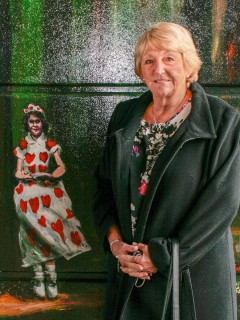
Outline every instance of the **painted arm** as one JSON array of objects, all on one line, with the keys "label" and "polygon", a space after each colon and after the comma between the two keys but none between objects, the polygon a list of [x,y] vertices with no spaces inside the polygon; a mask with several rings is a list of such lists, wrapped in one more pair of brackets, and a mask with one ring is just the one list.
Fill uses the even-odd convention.
[{"label": "painted arm", "polygon": [[63,162],[60,156],[58,151],[56,151],[54,152],[54,156],[57,166],[57,167],[53,172],[51,175],[53,178],[58,178],[62,176],[65,172],[65,167]]},{"label": "painted arm", "polygon": [[18,158],[16,167],[15,176],[16,178],[21,179],[25,179],[29,178],[30,179],[32,177],[30,173],[26,174],[24,172],[23,167],[24,169],[23,163],[23,159]]}]

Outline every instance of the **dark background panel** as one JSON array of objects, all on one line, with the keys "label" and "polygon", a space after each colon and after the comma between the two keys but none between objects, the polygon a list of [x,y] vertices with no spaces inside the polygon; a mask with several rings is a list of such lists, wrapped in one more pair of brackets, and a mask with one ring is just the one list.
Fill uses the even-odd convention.
[{"label": "dark background panel", "polygon": [[[35,87],[15,87],[1,95],[2,113],[0,131],[3,141],[1,145],[3,157],[0,163],[0,174],[3,178],[0,183],[1,209],[1,219],[4,226],[0,235],[0,243],[3,247],[5,258],[0,260],[0,269],[4,277],[4,272],[28,272],[32,270],[21,268],[21,262],[17,236],[18,232],[18,224],[13,201],[13,190],[17,182],[14,176],[16,161],[13,151],[19,141],[25,134],[22,127],[23,108],[28,100],[40,106],[44,109],[50,125],[49,137],[59,143],[62,148],[61,156],[67,169],[63,179],[65,187],[73,203],[73,211],[82,223],[83,230],[93,249],[91,252],[76,257],[68,262],[61,258],[57,264],[62,273],[73,272],[85,277],[91,274],[103,275],[106,270],[105,257],[98,239],[94,224],[92,208],[92,201],[94,193],[94,171],[102,152],[108,122],[116,104],[121,101],[136,97],[147,89],[143,86],[130,88],[126,86],[100,87],[90,87],[84,86],[76,88],[71,86],[62,88],[61,93],[58,86],[47,88],[43,86]],[[240,109],[240,96],[237,89],[221,88],[205,87],[206,92],[217,95],[227,101],[235,107]],[[237,217],[233,227],[238,227],[239,220]]]},{"label": "dark background panel", "polygon": [[10,12],[9,1],[0,1],[0,18],[1,16],[0,23],[0,58],[1,64],[0,79],[0,83],[6,83],[10,81],[11,77],[11,31],[10,16]]}]

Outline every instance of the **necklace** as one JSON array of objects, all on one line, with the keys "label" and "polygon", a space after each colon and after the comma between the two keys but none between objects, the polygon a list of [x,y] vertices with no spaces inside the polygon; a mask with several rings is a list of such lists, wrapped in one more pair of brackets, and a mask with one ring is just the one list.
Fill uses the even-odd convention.
[{"label": "necklace", "polygon": [[157,123],[156,119],[153,108],[153,103],[152,105],[152,109],[151,107],[152,114],[154,121],[155,126]]},{"label": "necklace", "polygon": [[[192,93],[189,88],[181,104],[174,109],[174,111],[173,115],[174,115],[181,112],[188,103],[191,102],[192,97]],[[154,120],[154,124],[157,124],[158,123],[156,119],[156,117],[154,112],[153,103],[151,107],[151,112]]]}]

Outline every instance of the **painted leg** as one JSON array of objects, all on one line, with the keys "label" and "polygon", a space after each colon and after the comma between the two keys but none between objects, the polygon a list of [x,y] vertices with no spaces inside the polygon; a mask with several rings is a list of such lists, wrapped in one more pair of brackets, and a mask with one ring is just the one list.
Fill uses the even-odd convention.
[{"label": "painted leg", "polygon": [[44,278],[44,274],[43,269],[41,264],[39,264],[33,266],[34,273],[34,277],[32,281],[33,285],[33,290],[37,297],[42,299],[45,298],[46,294],[45,289]]},{"label": "painted leg", "polygon": [[57,281],[57,275],[55,271],[55,262],[53,263],[52,261],[50,262],[45,263],[45,270],[46,278],[45,287],[48,298],[52,300],[57,298],[58,293],[56,279]]}]

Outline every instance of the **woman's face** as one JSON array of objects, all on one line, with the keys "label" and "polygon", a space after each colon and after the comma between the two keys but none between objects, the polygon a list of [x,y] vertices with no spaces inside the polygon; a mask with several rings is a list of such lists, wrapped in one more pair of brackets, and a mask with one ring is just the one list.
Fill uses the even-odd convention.
[{"label": "woman's face", "polygon": [[40,118],[32,114],[31,114],[28,120],[28,126],[30,134],[35,138],[37,138],[41,135],[43,126],[42,122]]},{"label": "woman's face", "polygon": [[150,91],[151,91],[154,97],[158,97],[168,99],[182,93],[186,91],[187,87],[186,78],[187,80],[188,73],[185,69],[181,53],[177,52],[173,52],[164,50],[154,49],[149,49],[144,54],[141,61],[141,65],[142,77]]}]

